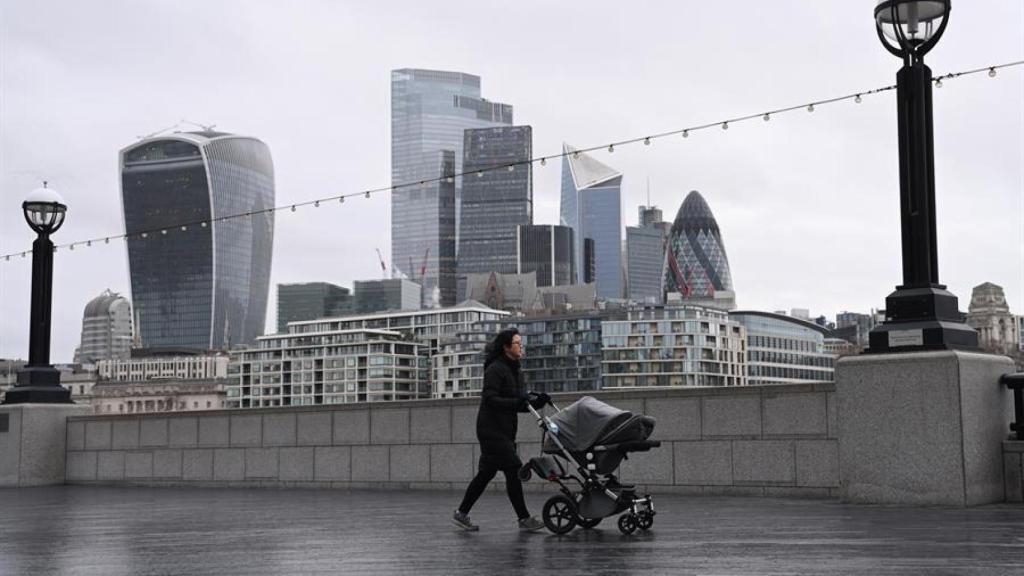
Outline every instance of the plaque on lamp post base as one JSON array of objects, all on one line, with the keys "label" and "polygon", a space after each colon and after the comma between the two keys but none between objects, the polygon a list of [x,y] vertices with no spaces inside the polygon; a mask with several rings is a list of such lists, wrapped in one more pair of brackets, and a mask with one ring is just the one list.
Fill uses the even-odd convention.
[{"label": "plaque on lamp post base", "polygon": [[962,321],[962,316],[958,310],[957,297],[946,290],[944,285],[933,285],[914,287],[901,286],[886,298],[886,322],[874,328],[869,335],[869,347],[865,354],[954,349],[970,351],[978,351],[978,333]]}]

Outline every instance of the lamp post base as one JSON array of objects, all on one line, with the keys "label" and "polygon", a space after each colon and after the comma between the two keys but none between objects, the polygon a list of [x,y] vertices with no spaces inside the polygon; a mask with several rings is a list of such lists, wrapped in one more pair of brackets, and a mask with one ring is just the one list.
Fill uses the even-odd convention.
[{"label": "lamp post base", "polygon": [[923,351],[928,350],[953,350],[978,351],[978,336],[976,331],[964,323],[958,308],[957,297],[946,290],[944,285],[933,285],[915,287],[901,286],[886,298],[886,322],[872,330],[869,335],[869,348],[864,352],[870,354]]},{"label": "lamp post base", "polygon": [[17,382],[16,386],[7,391],[3,404],[44,403],[53,403],[68,404],[72,403],[70,390],[60,386],[60,372],[52,367],[48,366],[27,366],[17,373]]}]

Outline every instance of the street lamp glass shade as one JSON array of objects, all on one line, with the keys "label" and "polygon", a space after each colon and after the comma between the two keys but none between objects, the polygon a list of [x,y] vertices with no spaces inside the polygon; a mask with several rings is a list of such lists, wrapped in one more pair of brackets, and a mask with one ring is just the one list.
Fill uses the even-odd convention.
[{"label": "street lamp glass shade", "polygon": [[949,0],[880,0],[875,9],[875,18],[877,26],[893,48],[901,52],[913,52],[920,46],[939,34],[950,7]]},{"label": "street lamp glass shade", "polygon": [[61,197],[55,190],[44,187],[31,192],[22,205],[26,220],[32,229],[38,233],[50,234],[56,232],[61,226],[65,218],[67,208]]}]

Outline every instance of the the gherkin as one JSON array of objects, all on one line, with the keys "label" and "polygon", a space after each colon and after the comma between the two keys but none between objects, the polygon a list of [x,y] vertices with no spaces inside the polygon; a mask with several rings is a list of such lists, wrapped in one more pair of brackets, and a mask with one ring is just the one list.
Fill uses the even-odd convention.
[{"label": "the gherkin", "polygon": [[718,225],[708,205],[699,192],[691,191],[681,205],[669,234],[663,277],[663,286],[666,302],[679,301],[728,309],[735,309],[735,297],[728,260]]}]

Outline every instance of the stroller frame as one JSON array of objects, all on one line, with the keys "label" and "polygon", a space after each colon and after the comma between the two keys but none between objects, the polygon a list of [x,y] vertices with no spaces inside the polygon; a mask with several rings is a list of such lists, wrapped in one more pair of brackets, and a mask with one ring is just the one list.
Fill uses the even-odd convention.
[{"label": "stroller frame", "polygon": [[[604,518],[622,513],[617,522],[620,532],[629,535],[637,530],[648,531],[653,524],[655,513],[653,498],[648,494],[637,496],[633,486],[619,484],[614,474],[599,475],[593,462],[582,462],[567,449],[557,434],[558,427],[550,418],[528,404],[529,411],[537,419],[538,427],[542,429],[542,438],[550,437],[558,448],[555,457],[544,456],[542,439],[542,455],[531,459],[520,471],[520,477],[525,481],[534,472],[546,480],[558,484],[560,493],[548,499],[543,506],[542,515],[546,527],[555,534],[566,534],[577,526],[587,529],[595,527]],[[607,446],[594,446],[586,455],[592,458],[594,452],[623,449],[617,445]],[[644,441],[638,450],[648,450],[661,444],[656,441]],[[575,466],[576,475],[567,470],[558,457]],[[576,493],[567,484],[568,480],[579,484],[579,489]],[[562,412],[558,406],[549,401],[549,405],[557,412]]]}]

